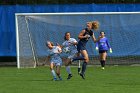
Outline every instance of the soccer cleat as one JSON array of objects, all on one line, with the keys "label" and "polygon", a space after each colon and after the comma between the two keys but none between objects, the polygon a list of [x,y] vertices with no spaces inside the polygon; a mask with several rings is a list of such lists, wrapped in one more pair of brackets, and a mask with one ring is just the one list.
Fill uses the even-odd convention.
[{"label": "soccer cleat", "polygon": [[72,75],[73,74],[69,74],[67,80],[71,79]]},{"label": "soccer cleat", "polygon": [[51,80],[56,81],[57,81],[57,78],[54,78]]},{"label": "soccer cleat", "polygon": [[63,78],[59,77],[59,80],[62,81],[62,79]]},{"label": "soccer cleat", "polygon": [[81,79],[85,79],[85,75],[81,73],[80,72],[80,76],[83,78]]},{"label": "soccer cleat", "polygon": [[81,68],[78,68],[78,74],[80,74]]}]

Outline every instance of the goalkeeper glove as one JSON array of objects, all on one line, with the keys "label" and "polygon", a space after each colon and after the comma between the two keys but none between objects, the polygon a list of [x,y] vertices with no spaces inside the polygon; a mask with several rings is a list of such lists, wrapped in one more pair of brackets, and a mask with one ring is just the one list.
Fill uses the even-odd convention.
[{"label": "goalkeeper glove", "polygon": [[112,49],[110,47],[110,53],[112,53]]},{"label": "goalkeeper glove", "polygon": [[95,51],[98,51],[98,47],[94,48],[97,50]]}]

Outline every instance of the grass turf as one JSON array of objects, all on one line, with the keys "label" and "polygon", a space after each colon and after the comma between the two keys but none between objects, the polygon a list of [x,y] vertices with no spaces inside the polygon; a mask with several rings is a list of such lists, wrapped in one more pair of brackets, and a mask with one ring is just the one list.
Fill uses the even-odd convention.
[{"label": "grass turf", "polygon": [[86,79],[84,81],[77,73],[77,69],[76,67],[72,67],[73,76],[71,80],[66,80],[67,76],[67,74],[64,66],[61,71],[63,80],[61,81],[51,81],[52,78],[49,67],[42,67],[23,69],[18,69],[15,67],[1,67],[0,70],[0,93],[140,93],[140,67],[136,66],[108,66],[104,69],[106,70],[101,70],[101,68],[97,66],[89,66],[91,67],[87,67],[86,75]]}]

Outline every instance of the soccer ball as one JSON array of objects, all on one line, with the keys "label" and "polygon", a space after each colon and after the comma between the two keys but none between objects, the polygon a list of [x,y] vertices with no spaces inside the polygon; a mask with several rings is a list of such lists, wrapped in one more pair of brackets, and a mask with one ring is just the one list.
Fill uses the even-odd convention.
[{"label": "soccer ball", "polygon": [[68,47],[64,47],[63,50],[64,53],[69,53],[70,52],[70,48]]}]

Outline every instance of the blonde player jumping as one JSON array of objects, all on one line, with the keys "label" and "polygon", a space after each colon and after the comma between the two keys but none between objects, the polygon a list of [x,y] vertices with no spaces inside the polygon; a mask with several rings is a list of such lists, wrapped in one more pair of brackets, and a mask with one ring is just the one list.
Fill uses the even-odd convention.
[{"label": "blonde player jumping", "polygon": [[84,60],[83,64],[82,65],[82,70],[80,74],[80,75],[84,80],[85,78],[85,73],[87,64],[89,61],[88,53],[87,52],[86,45],[90,37],[92,37],[93,41],[96,42],[100,39],[100,37],[97,41],[92,30],[92,28],[95,32],[99,27],[99,22],[98,21],[94,21],[92,22],[87,22],[86,27],[86,28],[82,30],[78,36],[79,40],[77,47],[77,49],[80,56],[80,54],[83,55],[72,59],[74,60],[72,61],[79,60]]}]

